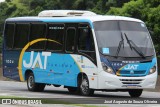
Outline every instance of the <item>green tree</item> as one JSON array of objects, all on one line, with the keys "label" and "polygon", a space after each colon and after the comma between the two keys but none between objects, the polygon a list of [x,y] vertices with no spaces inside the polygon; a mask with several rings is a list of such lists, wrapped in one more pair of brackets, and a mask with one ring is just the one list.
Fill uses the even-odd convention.
[{"label": "green tree", "polygon": [[29,13],[29,15],[34,16],[36,15],[37,16],[39,12],[40,12],[44,9],[43,8],[39,6],[37,7],[33,10],[32,9]]},{"label": "green tree", "polygon": [[11,5],[7,8],[6,14],[8,15],[10,15],[15,11],[16,11],[17,8],[15,4]]},{"label": "green tree", "polygon": [[8,7],[8,6],[6,2],[2,2],[1,4],[0,2],[0,37],[2,35],[4,26],[4,23],[5,19],[9,16],[6,14]]}]

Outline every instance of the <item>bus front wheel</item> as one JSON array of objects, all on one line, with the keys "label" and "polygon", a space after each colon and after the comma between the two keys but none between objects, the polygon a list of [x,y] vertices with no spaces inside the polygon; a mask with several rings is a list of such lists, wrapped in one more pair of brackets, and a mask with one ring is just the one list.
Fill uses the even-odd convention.
[{"label": "bus front wheel", "polygon": [[130,96],[133,97],[140,97],[143,91],[142,89],[132,89],[134,90],[130,90],[128,91]]},{"label": "bus front wheel", "polygon": [[33,73],[29,73],[29,75],[27,77],[27,86],[29,91],[35,91],[40,92],[44,90],[45,86],[45,84],[39,83],[35,83],[35,79]]},{"label": "bus front wheel", "polygon": [[87,77],[85,76],[82,80],[80,86],[80,90],[81,94],[86,96],[91,95],[95,94],[94,93],[94,90],[89,88],[89,81]]}]

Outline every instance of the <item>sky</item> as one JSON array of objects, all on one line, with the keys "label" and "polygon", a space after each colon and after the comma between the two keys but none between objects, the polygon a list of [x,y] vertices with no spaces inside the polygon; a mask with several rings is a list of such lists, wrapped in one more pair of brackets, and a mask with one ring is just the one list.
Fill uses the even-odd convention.
[{"label": "sky", "polygon": [[0,2],[4,2],[6,0],[0,0]]}]

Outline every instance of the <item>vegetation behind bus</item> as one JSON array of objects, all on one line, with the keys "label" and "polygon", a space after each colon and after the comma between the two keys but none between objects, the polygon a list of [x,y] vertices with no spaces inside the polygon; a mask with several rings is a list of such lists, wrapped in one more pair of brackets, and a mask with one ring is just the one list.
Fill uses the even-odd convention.
[{"label": "vegetation behind bus", "polygon": [[159,37],[160,31],[160,5],[159,6],[160,2],[159,0],[122,0],[124,1],[116,0],[72,0],[72,2],[69,0],[21,0],[6,0],[6,2],[4,2],[0,3],[0,48],[2,48],[2,35],[1,37],[3,30],[4,22],[6,18],[20,16],[37,16],[38,13],[43,10],[66,9],[85,10],[89,10],[94,12],[98,14],[117,15],[127,16],[140,19],[144,21],[147,25],[147,26],[152,33],[151,37],[152,37],[156,50],[158,56],[160,53],[160,35]]}]

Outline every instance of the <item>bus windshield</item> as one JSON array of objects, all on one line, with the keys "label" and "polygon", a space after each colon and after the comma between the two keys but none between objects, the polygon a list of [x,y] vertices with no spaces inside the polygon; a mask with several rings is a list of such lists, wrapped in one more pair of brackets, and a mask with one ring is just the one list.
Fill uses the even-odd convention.
[{"label": "bus windshield", "polygon": [[95,32],[98,44],[99,50],[102,54],[111,56],[120,57],[145,57],[154,55],[154,49],[152,41],[147,29],[144,23],[140,22],[126,21],[119,20],[121,21],[110,20],[112,21],[106,21],[94,22],[94,24]]}]

